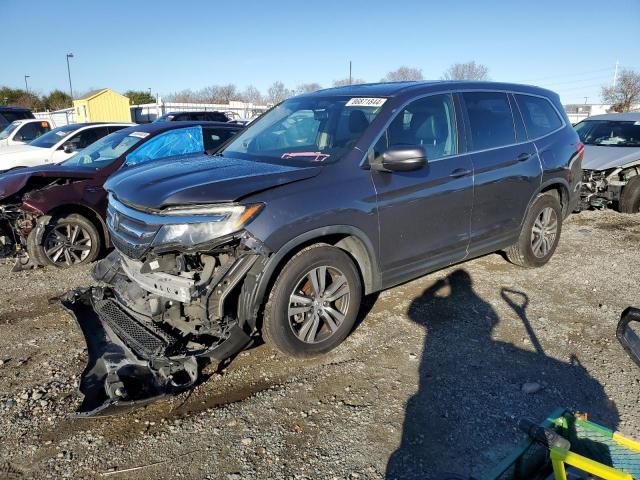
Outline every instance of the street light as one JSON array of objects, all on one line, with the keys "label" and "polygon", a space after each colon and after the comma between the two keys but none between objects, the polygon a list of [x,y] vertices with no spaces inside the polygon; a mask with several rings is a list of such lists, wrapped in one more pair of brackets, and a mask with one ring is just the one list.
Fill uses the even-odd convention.
[{"label": "street light", "polygon": [[26,92],[29,93],[29,91],[27,79],[30,78],[30,75],[24,75],[25,85]]},{"label": "street light", "polygon": [[68,73],[69,84],[71,99],[73,102],[73,92],[71,78],[70,71],[69,58],[74,58],[74,54],[69,52],[66,56],[66,58]]}]

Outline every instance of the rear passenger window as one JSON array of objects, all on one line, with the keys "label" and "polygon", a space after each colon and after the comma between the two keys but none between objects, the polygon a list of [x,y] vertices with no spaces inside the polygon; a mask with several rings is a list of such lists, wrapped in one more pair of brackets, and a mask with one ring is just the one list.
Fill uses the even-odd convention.
[{"label": "rear passenger window", "polygon": [[556,111],[548,100],[544,98],[528,95],[516,94],[515,96],[523,116],[528,135],[530,139],[541,137],[561,127],[562,121]]},{"label": "rear passenger window", "polygon": [[468,115],[472,146],[472,150],[481,150],[510,145],[516,143],[513,118],[509,102],[506,93],[496,92],[467,92],[462,94]]}]

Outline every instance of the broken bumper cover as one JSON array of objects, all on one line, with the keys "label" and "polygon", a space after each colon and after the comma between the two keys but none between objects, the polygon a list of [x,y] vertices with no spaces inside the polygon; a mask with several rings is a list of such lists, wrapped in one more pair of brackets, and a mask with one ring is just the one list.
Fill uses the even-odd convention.
[{"label": "broken bumper cover", "polygon": [[[141,323],[119,306],[115,300],[109,297],[109,289],[93,288],[70,291],[55,301],[74,317],[84,335],[88,352],[88,362],[80,381],[79,390],[84,399],[74,415],[81,416],[108,415],[144,405],[166,396],[176,394],[194,387],[200,378],[200,354],[186,351],[178,340],[159,330],[154,330]],[[240,327],[231,330],[226,338],[216,346],[206,352],[206,359],[224,360],[241,350],[249,343],[250,338]]]}]

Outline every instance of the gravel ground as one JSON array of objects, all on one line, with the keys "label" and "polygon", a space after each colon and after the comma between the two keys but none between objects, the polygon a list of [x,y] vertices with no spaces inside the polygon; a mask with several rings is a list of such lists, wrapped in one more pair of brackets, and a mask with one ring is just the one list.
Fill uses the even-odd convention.
[{"label": "gravel ground", "polygon": [[627,305],[640,304],[639,273],[640,214],[634,217],[608,212],[583,212],[567,220],[555,258],[543,269],[523,270],[508,263],[498,253],[448,268],[367,299],[362,311],[363,321],[342,346],[325,357],[304,361],[288,359],[264,344],[241,354],[221,374],[210,368],[210,378],[193,391],[130,413],[106,418],[76,419],[67,416],[79,402],[75,389],[85,361],[84,342],[72,319],[47,299],[74,287],[92,283],[87,270],[59,271],[48,269],[10,274],[8,265],[0,265],[0,432],[0,478],[194,478],[219,479],[270,478],[440,478],[439,473],[477,474],[500,461],[523,438],[516,428],[517,419],[525,415],[541,420],[558,405],[588,412],[594,420],[632,436],[639,436],[640,372],[615,341],[614,333],[619,314]]}]

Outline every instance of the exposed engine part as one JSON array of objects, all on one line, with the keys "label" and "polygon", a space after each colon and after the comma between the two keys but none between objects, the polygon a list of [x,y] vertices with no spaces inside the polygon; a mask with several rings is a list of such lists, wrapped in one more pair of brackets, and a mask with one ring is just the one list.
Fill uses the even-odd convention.
[{"label": "exposed engine part", "polygon": [[580,207],[583,209],[594,208],[605,208],[611,204],[620,200],[622,190],[632,177],[640,174],[639,168],[634,167],[625,169],[617,168],[605,171],[591,170],[583,170]]},{"label": "exposed engine part", "polygon": [[212,360],[222,361],[239,352],[251,342],[252,327],[239,323],[238,310],[240,286],[250,270],[263,257],[236,238],[208,252],[190,254],[174,253],[158,254],[151,252],[139,261],[127,258],[116,250],[95,265],[93,277],[109,286],[73,291],[58,299],[59,303],[74,316],[84,334],[89,351],[89,362],[83,374],[80,386],[84,399],[78,413],[82,415],[99,415],[149,402],[193,387],[199,379],[199,367]]}]

